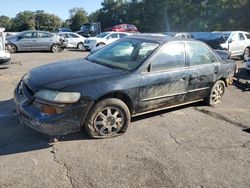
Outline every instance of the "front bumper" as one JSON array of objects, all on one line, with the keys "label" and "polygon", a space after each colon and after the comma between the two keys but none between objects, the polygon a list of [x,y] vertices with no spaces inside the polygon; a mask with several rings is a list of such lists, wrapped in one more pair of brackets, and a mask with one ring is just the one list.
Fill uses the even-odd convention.
[{"label": "front bumper", "polygon": [[8,68],[10,64],[10,58],[8,57],[1,57],[0,60],[0,68]]},{"label": "front bumper", "polygon": [[96,47],[96,44],[94,43],[84,43],[84,48],[88,50],[90,50],[95,47]]},{"label": "front bumper", "polygon": [[81,128],[84,122],[88,112],[93,103],[92,101],[86,102],[80,101],[76,104],[72,105],[66,109],[63,113],[54,115],[45,114],[36,109],[33,105],[34,99],[30,90],[27,85],[22,82],[17,86],[14,92],[14,100],[17,106],[17,110],[19,117],[20,121],[24,124],[39,132],[52,136],[56,136],[68,134],[79,131]]}]

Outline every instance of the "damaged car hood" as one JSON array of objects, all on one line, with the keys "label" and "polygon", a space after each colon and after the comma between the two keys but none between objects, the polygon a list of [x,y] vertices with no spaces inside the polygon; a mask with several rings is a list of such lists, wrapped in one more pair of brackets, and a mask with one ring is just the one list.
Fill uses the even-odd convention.
[{"label": "damaged car hood", "polygon": [[59,91],[66,87],[77,84],[86,82],[95,81],[103,81],[104,78],[120,75],[125,72],[125,71],[108,67],[93,63],[81,58],[81,59],[70,60],[61,62],[54,63],[35,68],[28,73],[24,76],[23,80],[30,88],[34,93],[42,89],[48,89],[52,88]]}]

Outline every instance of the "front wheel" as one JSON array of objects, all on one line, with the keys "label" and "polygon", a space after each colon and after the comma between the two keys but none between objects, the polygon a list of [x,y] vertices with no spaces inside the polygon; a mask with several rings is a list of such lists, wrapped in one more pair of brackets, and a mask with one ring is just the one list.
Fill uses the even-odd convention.
[{"label": "front wheel", "polygon": [[17,51],[17,47],[13,44],[9,44],[5,46],[7,47],[6,48],[7,52],[12,53],[18,52]]},{"label": "front wheel", "polygon": [[222,102],[222,98],[225,92],[225,83],[221,80],[217,81],[213,86],[210,94],[206,99],[207,100],[205,100],[208,105],[212,106],[218,104]]},{"label": "front wheel", "polygon": [[126,104],[120,100],[118,99],[110,98],[112,99],[106,99],[99,102],[91,109],[86,120],[84,124],[84,126],[89,136],[93,138],[109,138],[114,137],[126,132],[128,126],[130,122],[130,112]]},{"label": "front wheel", "polygon": [[243,55],[243,60],[248,61],[250,58],[250,49],[248,48],[246,48]]},{"label": "front wheel", "polygon": [[77,47],[79,50],[83,50],[84,48],[84,47],[83,43],[79,43],[77,46]]}]

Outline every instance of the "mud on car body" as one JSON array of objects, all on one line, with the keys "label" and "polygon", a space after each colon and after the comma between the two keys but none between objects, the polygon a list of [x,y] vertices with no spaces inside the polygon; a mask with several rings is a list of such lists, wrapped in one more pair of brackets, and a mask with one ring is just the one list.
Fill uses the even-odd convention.
[{"label": "mud on car body", "polygon": [[27,125],[39,131],[49,135],[56,135],[67,134],[85,128],[90,137],[99,138],[105,138],[117,136],[125,132],[130,122],[130,117],[154,111],[194,102],[204,100],[210,105],[220,103],[226,87],[234,73],[235,65],[234,61],[222,59],[212,49],[202,42],[189,39],[180,39],[161,36],[145,35],[134,35],[123,39],[107,46],[83,59],[72,60],[43,66],[33,69],[23,77],[15,90],[15,100],[21,121]]}]

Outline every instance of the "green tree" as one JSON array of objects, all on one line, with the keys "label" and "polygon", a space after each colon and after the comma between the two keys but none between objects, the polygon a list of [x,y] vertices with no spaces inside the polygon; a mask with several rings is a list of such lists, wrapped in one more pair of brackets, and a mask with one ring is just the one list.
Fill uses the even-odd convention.
[{"label": "green tree", "polygon": [[70,25],[69,23],[70,28],[72,31],[76,31],[80,29],[80,28],[84,23],[88,23],[88,19],[87,12],[82,8],[74,8],[69,11],[70,13]]},{"label": "green tree", "polygon": [[35,29],[35,16],[33,12],[29,11],[25,11],[18,13],[14,19],[12,27],[14,29],[17,31],[22,31],[31,29]]},{"label": "green tree", "polygon": [[1,16],[0,17],[0,27],[4,27],[7,31],[11,29],[11,19],[8,17],[3,15]]},{"label": "green tree", "polygon": [[57,16],[53,14],[50,14],[42,12],[37,12],[39,13],[35,13],[35,17],[36,29],[51,31],[55,31],[57,27],[58,28],[61,27],[62,20]]}]

